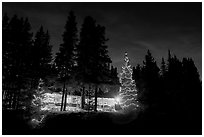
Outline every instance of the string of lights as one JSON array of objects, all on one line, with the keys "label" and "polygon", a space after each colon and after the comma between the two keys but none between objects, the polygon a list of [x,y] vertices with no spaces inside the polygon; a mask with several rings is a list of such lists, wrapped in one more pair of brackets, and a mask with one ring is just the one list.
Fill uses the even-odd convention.
[{"label": "string of lights", "polygon": [[138,106],[139,108],[139,102],[137,100],[137,93],[135,81],[132,79],[132,75],[133,71],[131,68],[130,62],[128,61],[130,61],[128,57],[127,52],[125,53],[125,57],[124,59],[125,63],[123,67],[122,65],[122,73],[120,73],[119,78],[120,84],[121,82],[121,86],[119,90],[120,104],[123,109],[130,109],[132,110],[137,108]]},{"label": "string of lights", "polygon": [[39,82],[38,89],[36,90],[36,94],[33,95],[33,99],[31,103],[33,108],[34,108],[35,113],[33,114],[37,114],[32,120],[32,122],[38,123],[38,124],[42,122],[45,116],[44,115],[40,115],[40,112],[38,111],[42,111],[44,108],[45,103],[43,101],[45,98],[42,94],[44,90],[42,87],[43,83],[42,79],[40,79]]}]

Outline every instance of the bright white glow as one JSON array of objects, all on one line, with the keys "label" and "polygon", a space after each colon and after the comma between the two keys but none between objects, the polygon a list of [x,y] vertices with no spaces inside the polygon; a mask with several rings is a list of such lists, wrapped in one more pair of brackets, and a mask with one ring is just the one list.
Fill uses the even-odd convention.
[{"label": "bright white glow", "polygon": [[117,102],[118,104],[121,100],[120,97],[116,96],[118,97],[115,97],[116,104]]},{"label": "bright white glow", "polygon": [[[42,96],[38,98],[38,99],[40,103],[40,111],[56,111],[54,112],[60,111],[61,103],[61,101],[62,95],[58,93],[46,93],[46,92],[40,95]],[[80,96],[68,95],[67,96],[67,102],[66,111],[78,112],[79,111],[85,111],[81,109],[81,98]],[[107,109],[109,109],[109,111],[113,111],[114,107],[116,103],[116,102],[115,98],[102,98],[98,97],[97,100],[98,107],[96,108],[99,110],[101,109],[105,111]],[[34,101],[33,100],[33,105],[38,106],[39,104]],[[87,104],[89,99],[87,97],[85,100],[85,101]],[[93,101],[94,101],[95,98],[94,97],[90,99]]]}]

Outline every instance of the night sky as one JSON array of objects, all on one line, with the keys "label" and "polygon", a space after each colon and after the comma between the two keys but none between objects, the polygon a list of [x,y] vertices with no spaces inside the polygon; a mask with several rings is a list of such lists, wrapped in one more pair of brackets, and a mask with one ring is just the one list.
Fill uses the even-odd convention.
[{"label": "night sky", "polygon": [[169,49],[180,59],[183,57],[192,57],[199,71],[200,75],[202,75],[202,3],[197,2],[193,3],[137,3],[139,2],[129,3],[89,3],[91,2],[83,3],[22,3],[3,3],[2,5],[3,13],[7,12],[8,16],[11,17],[16,14],[20,17],[28,17],[34,33],[43,25],[45,29],[49,30],[51,37],[51,43],[53,46],[53,53],[56,53],[62,40],[62,36],[69,11],[74,10],[78,24],[78,29],[80,30],[84,17],[89,15],[96,19],[97,23],[106,27],[106,35],[109,40],[107,43],[110,57],[111,57],[114,66],[118,67],[120,72],[123,61],[124,53],[127,51],[129,55],[132,66],[142,64],[148,48],[152,52],[153,56],[156,60],[158,65],[160,66],[161,59],[163,56],[167,60],[168,50]]}]

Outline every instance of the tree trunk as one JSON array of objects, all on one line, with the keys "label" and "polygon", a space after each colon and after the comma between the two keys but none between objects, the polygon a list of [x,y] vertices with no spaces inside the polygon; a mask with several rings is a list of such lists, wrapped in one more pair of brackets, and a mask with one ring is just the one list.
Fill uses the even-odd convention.
[{"label": "tree trunk", "polygon": [[[16,95],[17,93],[15,93],[15,91],[14,91],[14,96],[13,96],[13,99],[12,99],[13,101],[12,101],[12,107],[15,110],[16,107],[16,96],[18,96]],[[16,91],[16,92],[18,92]]]},{"label": "tree trunk", "polygon": [[2,99],[4,102],[6,100],[8,91],[4,89],[4,95]]},{"label": "tree trunk", "polygon": [[65,95],[64,103],[64,107],[63,111],[66,111],[67,97],[67,92],[68,92],[66,88]]},{"label": "tree trunk", "polygon": [[95,104],[94,111],[97,112],[97,94],[98,86],[96,84],[95,91]]},{"label": "tree trunk", "polygon": [[9,104],[8,108],[11,108],[12,106],[12,93],[10,89],[9,94]]},{"label": "tree trunk", "polygon": [[63,109],[64,98],[65,92],[65,80],[64,83],[62,95],[61,108],[61,112]]},{"label": "tree trunk", "polygon": [[3,86],[2,88],[2,100],[6,99],[5,98],[5,95],[6,91]]},{"label": "tree trunk", "polygon": [[85,87],[83,85],[82,89],[81,102],[81,108],[84,109],[85,99]]},{"label": "tree trunk", "polygon": [[90,102],[91,98],[91,94],[90,96],[91,89],[91,86],[89,84],[88,95],[89,99],[88,104],[88,113],[90,110],[90,106],[91,100]]},{"label": "tree trunk", "polygon": [[6,94],[5,101],[5,108],[7,109],[8,108],[8,104],[9,100],[10,92],[8,89]]},{"label": "tree trunk", "polygon": [[17,96],[16,105],[16,111],[19,107],[19,95]]},{"label": "tree trunk", "polygon": [[8,91],[6,89],[4,92],[4,96],[2,100],[2,102],[3,110],[6,106],[7,100]]}]

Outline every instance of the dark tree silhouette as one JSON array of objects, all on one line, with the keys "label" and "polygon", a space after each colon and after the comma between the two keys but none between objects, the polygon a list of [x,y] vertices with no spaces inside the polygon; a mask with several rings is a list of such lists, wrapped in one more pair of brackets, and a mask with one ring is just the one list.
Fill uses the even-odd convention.
[{"label": "dark tree silhouette", "polygon": [[[140,101],[150,107],[150,109],[144,109],[146,110],[144,114],[145,118],[151,121],[150,123],[159,122],[156,124],[150,124],[151,128],[158,126],[161,129],[160,125],[166,124],[166,129],[171,128],[175,133],[179,128],[181,132],[183,128],[186,129],[190,132],[195,133],[201,131],[202,124],[201,119],[202,121],[202,96],[201,98],[202,90],[202,86],[199,74],[197,69],[192,58],[185,58],[181,61],[174,55],[172,56],[169,49],[167,62],[162,58],[160,69],[158,68],[154,59],[149,51],[145,57],[145,60],[143,66],[137,65],[137,67],[133,69],[133,78],[135,79],[138,90],[139,96]],[[158,117],[162,116],[161,119],[156,119],[157,115]],[[160,75],[158,74],[160,70]]]},{"label": "dark tree silhouette", "polygon": [[179,105],[179,111],[181,111],[182,117],[185,117],[186,119],[190,119],[188,120],[193,123],[191,124],[196,126],[193,128],[197,128],[201,127],[202,123],[202,85],[201,83],[199,74],[194,62],[191,58],[183,58],[182,63],[182,74],[183,74],[181,86],[181,92],[182,90],[180,97],[183,98],[179,100],[182,100],[180,104]]},{"label": "dark tree silhouette", "polygon": [[159,84],[158,90],[160,90],[160,103],[159,101],[160,105],[160,110],[166,110],[169,108],[165,105],[168,104],[169,99],[168,101],[167,97],[168,99],[168,93],[167,95],[166,90],[168,85],[167,80],[167,70],[168,72],[167,68],[167,65],[163,57],[162,58],[160,69],[160,73]]},{"label": "dark tree silhouette", "polygon": [[2,82],[3,86],[2,84],[3,91],[2,89],[3,103],[3,110],[5,106],[6,107],[8,107],[4,105],[8,103],[6,102],[10,100],[10,94],[11,94],[9,90],[8,89],[11,84],[10,84],[13,76],[12,73],[12,68],[11,64],[12,60],[11,56],[12,54],[11,44],[9,42],[9,18],[6,13],[5,15],[4,13],[2,24]]},{"label": "dark tree silhouette", "polygon": [[39,30],[36,34],[35,36],[33,50],[32,50],[33,55],[32,62],[32,69],[33,67],[35,74],[36,72],[35,78],[36,76],[38,81],[39,79],[40,78],[45,78],[45,76],[49,74],[48,72],[50,71],[52,58],[52,47],[49,42],[50,41],[50,37],[48,31],[46,32],[44,32],[43,27],[42,25]]},{"label": "dark tree silhouette", "polygon": [[111,71],[110,69],[111,73],[110,76],[111,74],[111,79],[114,85],[115,83],[116,85],[119,84],[119,80],[118,76],[117,67],[111,66]]},{"label": "dark tree silhouette", "polygon": [[132,76],[135,81],[137,90],[138,90],[138,101],[140,102],[144,102],[145,85],[144,73],[142,72],[144,71],[141,65],[139,64],[138,63],[136,67],[133,67],[133,73],[132,75],[134,76]]},{"label": "dark tree silhouette", "polygon": [[76,18],[73,11],[70,11],[68,18],[68,19],[65,26],[65,30],[62,36],[63,36],[63,42],[60,46],[59,53],[56,54],[55,62],[56,64],[57,69],[59,73],[60,78],[62,79],[64,84],[63,88],[62,101],[61,107],[61,111],[66,109],[66,98],[67,94],[65,91],[66,80],[67,81],[71,82],[70,81],[72,77],[71,77],[73,73],[73,69],[75,65],[75,47],[77,43],[78,39],[77,38],[77,29],[76,24],[77,26],[76,19]]},{"label": "dark tree silhouette", "polygon": [[162,60],[160,70],[160,75],[164,77],[165,77],[167,71],[167,67],[163,57],[162,56]]},{"label": "dark tree silhouette", "polygon": [[[96,22],[92,17],[88,16],[84,19],[81,30],[80,35],[80,42],[77,48],[78,52],[78,57],[77,61],[78,67],[78,74],[77,79],[82,82],[82,86],[83,88],[85,84],[91,84],[91,83],[95,85],[95,111],[97,111],[97,99],[98,85],[102,83],[108,79],[106,76],[108,76],[109,70],[108,66],[111,61],[108,55],[107,47],[104,43],[108,40],[105,37],[105,27],[99,26],[101,25],[96,25]],[[84,90],[81,91],[84,92]]]},{"label": "dark tree silhouette", "polygon": [[[30,69],[30,62],[29,62],[31,58],[30,53],[30,49],[32,45],[32,33],[30,32],[31,28],[30,23],[29,23],[27,18],[25,19],[23,18],[19,19],[15,14],[8,22],[8,18],[5,14],[3,21],[3,53],[3,77],[4,89],[8,89],[6,94],[7,94],[5,98],[9,102],[7,107],[11,107],[15,109],[19,108],[20,101],[26,102],[25,101],[25,100],[29,100],[30,96],[30,92],[27,92],[29,83]],[[26,105],[29,103],[20,103]]]},{"label": "dark tree silhouette", "polygon": [[2,69],[3,71],[2,76],[3,80],[3,84],[6,84],[4,83],[7,79],[8,81],[8,79],[11,74],[10,74],[11,69],[10,65],[11,61],[10,55],[11,57],[11,51],[12,53],[11,48],[9,42],[9,18],[6,13],[5,15],[4,13],[2,24],[2,61],[3,65]]},{"label": "dark tree silhouette", "polygon": [[146,56],[145,54],[145,61],[143,61],[143,65],[144,65],[142,69],[143,77],[145,83],[144,88],[144,103],[147,103],[150,107],[156,104],[159,98],[159,92],[158,87],[159,83],[159,69],[156,63],[156,62],[152,56],[152,55],[148,49],[147,54]]}]

